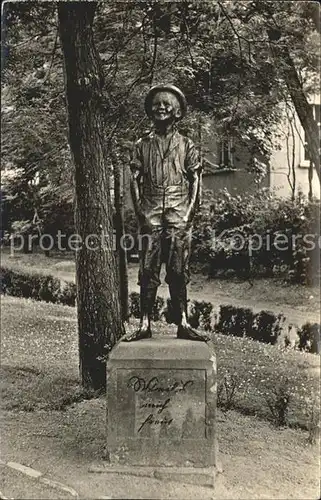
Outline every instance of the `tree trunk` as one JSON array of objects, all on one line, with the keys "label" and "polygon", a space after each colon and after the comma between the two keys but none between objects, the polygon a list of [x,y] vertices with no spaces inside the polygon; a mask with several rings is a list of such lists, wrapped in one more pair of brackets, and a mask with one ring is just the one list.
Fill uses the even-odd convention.
[{"label": "tree trunk", "polygon": [[296,151],[295,136],[293,124],[291,119],[290,122],[291,133],[292,143],[292,148],[291,161],[290,166],[291,164],[292,184],[292,201],[296,200],[295,199],[296,191],[296,176],[295,151]]},{"label": "tree trunk", "polygon": [[119,299],[119,290],[113,246],[112,215],[109,186],[109,172],[106,165],[104,141],[103,118],[101,109],[101,93],[103,82],[99,57],[94,44],[92,27],[96,5],[94,2],[58,2],[59,29],[65,67],[66,91],[69,127],[69,139],[75,167],[75,223],[77,236],[81,242],[76,252],[76,272],[79,342],[80,368],[82,383],[87,388],[100,389],[106,386],[106,359],[109,351],[123,333]]},{"label": "tree trunk", "polygon": [[310,156],[320,181],[321,183],[320,174],[319,130],[313,115],[313,112],[305,94],[295,66],[287,46],[285,45],[281,46],[274,43],[271,45],[272,51],[280,63],[279,66],[282,76],[285,81],[297,114],[305,132]]},{"label": "tree trunk", "polygon": [[127,254],[125,246],[125,241],[123,241],[122,237],[125,233],[124,228],[123,207],[122,176],[119,162],[115,158],[114,167],[114,185],[115,207],[116,235],[118,262],[119,270],[120,290],[121,312],[123,321],[127,321],[129,316],[128,291],[128,279],[127,258]]},{"label": "tree trunk", "polygon": [[310,161],[308,173],[308,178],[309,188],[308,197],[309,201],[312,201],[313,199],[313,187],[312,183],[313,179],[313,164],[311,160]]}]

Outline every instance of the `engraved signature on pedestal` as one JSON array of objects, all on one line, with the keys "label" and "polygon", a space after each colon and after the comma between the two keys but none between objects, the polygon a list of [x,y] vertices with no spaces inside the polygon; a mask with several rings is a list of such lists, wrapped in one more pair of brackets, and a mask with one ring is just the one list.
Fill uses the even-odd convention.
[{"label": "engraved signature on pedestal", "polygon": [[157,426],[158,425],[164,426],[168,426],[172,423],[173,419],[174,418],[169,418],[166,416],[165,415],[163,419],[156,418],[154,414],[150,413],[140,426],[137,431],[138,433],[142,430],[144,426],[148,424]]},{"label": "engraved signature on pedestal", "polygon": [[176,381],[170,385],[161,385],[159,381],[158,377],[153,377],[147,381],[143,377],[133,376],[128,381],[127,387],[132,388],[136,392],[167,392],[169,393],[174,392],[174,393],[187,391],[185,390],[194,384],[193,380],[187,380],[186,382],[180,381],[181,382]]},{"label": "engraved signature on pedestal", "polygon": [[163,402],[155,402],[157,403],[151,402],[145,402],[140,405],[140,408],[145,408],[158,409],[157,414],[161,414],[168,406],[171,400],[170,397]]},{"label": "engraved signature on pedestal", "polygon": [[[152,393],[166,393],[172,396],[177,393],[186,392],[187,388],[192,386],[194,384],[193,380],[188,380],[184,382],[182,380],[174,382],[168,385],[161,383],[157,377],[153,377],[147,380],[144,377],[133,376],[128,380],[127,387],[132,389],[137,393],[141,392],[145,394]],[[152,412],[144,419],[137,431],[139,434],[146,425],[163,426],[170,426],[174,419],[165,415],[161,417],[159,417],[168,407],[171,401],[170,396],[164,401],[146,401],[141,404],[139,408],[147,408],[153,410],[157,410],[156,414]]]}]

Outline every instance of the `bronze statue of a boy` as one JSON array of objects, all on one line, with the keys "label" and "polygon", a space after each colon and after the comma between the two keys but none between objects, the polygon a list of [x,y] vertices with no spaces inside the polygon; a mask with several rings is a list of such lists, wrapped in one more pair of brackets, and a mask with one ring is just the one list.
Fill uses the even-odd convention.
[{"label": "bronze statue of a boy", "polygon": [[160,283],[159,276],[162,263],[166,263],[166,281],[169,286],[172,308],[178,325],[177,338],[201,341],[208,341],[207,337],[190,326],[187,319],[187,293],[186,286],[189,281],[188,265],[190,253],[192,222],[199,193],[201,165],[193,141],[177,132],[176,123],[186,114],[187,106],[185,96],[178,88],[172,85],[156,85],[149,90],[145,100],[145,111],[154,123],[154,131],[147,136],[139,139],[135,145],[131,161],[131,190],[135,212],[139,223],[142,247],[140,253],[140,267],[139,274],[141,317],[139,330],[124,336],[123,341],[133,341],[152,337],[150,322],[158,287]]}]

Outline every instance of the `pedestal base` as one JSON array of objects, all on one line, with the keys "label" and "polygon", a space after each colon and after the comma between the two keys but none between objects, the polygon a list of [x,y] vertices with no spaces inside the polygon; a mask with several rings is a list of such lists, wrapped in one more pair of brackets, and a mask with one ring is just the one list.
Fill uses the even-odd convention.
[{"label": "pedestal base", "polygon": [[214,352],[206,343],[196,342],[169,337],[156,337],[131,343],[120,343],[112,352],[108,361],[107,380],[107,448],[110,460],[110,473],[125,466],[127,472],[133,469],[153,470],[153,477],[176,477],[185,478],[184,482],[204,481],[213,485],[216,462],[216,430],[215,423],[216,401],[216,365]]},{"label": "pedestal base", "polygon": [[175,467],[160,467],[156,468],[152,467],[134,466],[122,466],[105,464],[107,465],[96,466],[89,469],[89,472],[94,473],[98,473],[128,475],[148,477],[166,481],[173,481],[201,486],[214,487],[216,471],[215,467],[209,468]]}]

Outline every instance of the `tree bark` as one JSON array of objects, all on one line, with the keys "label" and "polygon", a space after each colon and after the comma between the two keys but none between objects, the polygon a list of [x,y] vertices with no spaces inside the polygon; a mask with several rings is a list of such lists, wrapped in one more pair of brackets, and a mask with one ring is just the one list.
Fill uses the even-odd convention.
[{"label": "tree bark", "polygon": [[109,180],[110,173],[107,168],[101,100],[103,81],[99,57],[95,47],[92,28],[96,6],[96,2],[58,2],[59,30],[65,68],[65,79],[69,129],[69,140],[74,162],[75,190],[75,224],[77,236],[81,242],[76,252],[76,270],[80,371],[83,386],[97,390],[106,387],[106,361],[108,353],[123,333],[120,308],[119,289],[113,245],[112,212],[110,199]]},{"label": "tree bark", "polygon": [[128,286],[127,251],[126,253],[125,243],[122,238],[125,233],[124,227],[123,206],[123,197],[121,167],[116,157],[114,163],[114,185],[115,207],[116,235],[116,239],[118,262],[120,286],[120,296],[122,320],[127,321],[129,317]]},{"label": "tree bark", "polygon": [[316,170],[320,183],[320,171],[319,130],[313,115],[313,112],[305,94],[295,66],[287,46],[285,45],[281,45],[282,41],[279,45],[275,44],[271,44],[272,51],[280,63],[279,66],[282,76],[286,83],[290,95],[301,124],[305,132],[310,156]]},{"label": "tree bark", "polygon": [[310,161],[308,173],[308,178],[309,188],[308,197],[309,201],[312,201],[313,199],[313,187],[312,183],[313,179],[313,164],[311,160]]}]

